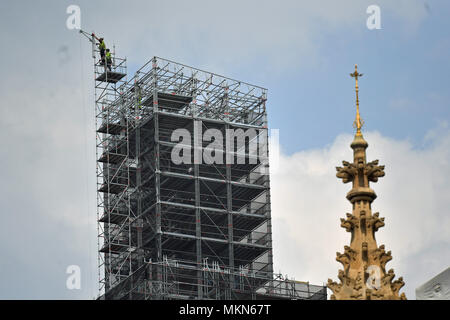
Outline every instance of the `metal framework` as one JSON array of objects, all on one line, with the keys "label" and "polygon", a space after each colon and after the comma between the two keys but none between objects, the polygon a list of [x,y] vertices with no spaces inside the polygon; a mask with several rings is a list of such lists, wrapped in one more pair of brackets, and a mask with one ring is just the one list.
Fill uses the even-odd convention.
[{"label": "metal framework", "polygon": [[[126,82],[126,60],[114,57],[111,72],[95,59],[96,51],[93,47],[94,54],[97,145],[97,203],[99,251],[99,278],[101,299],[326,299],[326,287],[286,279],[273,273],[269,176],[268,172],[267,145],[266,89],[156,57],[139,69],[133,78]],[[191,158],[201,155],[204,161],[174,164],[173,151],[177,145],[185,146]],[[218,154],[210,151],[212,141],[222,146],[223,155],[234,162],[206,164],[208,158]],[[174,130],[183,128],[190,136],[188,141],[173,140]],[[208,131],[216,134],[215,140],[204,141],[203,133]],[[243,138],[244,147],[240,148],[233,144]],[[255,156],[252,146],[264,151]],[[235,136],[228,137],[226,132],[236,132]],[[221,134],[225,137],[222,141],[216,137]],[[230,148],[226,141],[233,141]]]}]

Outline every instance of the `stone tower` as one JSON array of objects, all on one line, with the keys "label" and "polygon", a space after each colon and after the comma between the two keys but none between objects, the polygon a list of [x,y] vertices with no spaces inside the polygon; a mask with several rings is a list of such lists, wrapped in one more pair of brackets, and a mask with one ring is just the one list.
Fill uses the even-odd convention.
[{"label": "stone tower", "polygon": [[355,64],[355,72],[350,75],[356,79],[356,103],[357,109],[355,122],[356,132],[354,139],[351,145],[354,155],[353,163],[343,161],[343,167],[337,167],[337,177],[342,179],[344,183],[352,182],[352,189],[347,193],[347,198],[352,204],[352,214],[346,213],[346,219],[341,219],[341,225],[346,231],[351,233],[350,245],[344,247],[344,253],[337,252],[336,260],[343,265],[344,270],[339,270],[338,276],[340,283],[328,279],[328,286],[333,292],[330,299],[343,300],[406,300],[405,293],[399,294],[399,289],[405,285],[401,276],[398,280],[393,281],[395,275],[393,269],[386,271],[386,263],[392,259],[391,252],[386,252],[384,245],[378,246],[375,237],[375,232],[384,225],[384,218],[380,217],[378,212],[372,214],[371,204],[377,196],[369,186],[369,182],[377,182],[379,177],[384,177],[384,166],[378,165],[378,160],[367,162],[366,157],[366,149],[368,145],[360,131],[364,121],[360,118],[358,92],[358,77],[363,76],[357,72],[357,67]]}]

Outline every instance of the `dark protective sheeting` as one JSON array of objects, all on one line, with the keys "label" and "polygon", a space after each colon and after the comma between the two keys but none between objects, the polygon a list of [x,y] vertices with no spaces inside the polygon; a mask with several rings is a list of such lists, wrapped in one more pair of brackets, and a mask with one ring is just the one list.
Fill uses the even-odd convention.
[{"label": "dark protective sheeting", "polygon": [[[171,94],[160,92],[158,92],[158,104],[160,107],[164,107],[172,109],[180,109],[185,106],[189,104],[192,100],[191,96],[178,95],[174,93],[169,93]],[[144,100],[142,104],[145,106],[153,106],[153,94],[148,97],[148,98]]]}]

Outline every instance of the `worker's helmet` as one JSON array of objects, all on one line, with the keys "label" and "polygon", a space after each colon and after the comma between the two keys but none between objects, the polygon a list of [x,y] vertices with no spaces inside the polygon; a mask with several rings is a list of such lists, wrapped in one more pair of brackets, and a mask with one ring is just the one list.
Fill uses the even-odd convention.
[{"label": "worker's helmet", "polygon": [[101,41],[102,41],[105,39],[103,38],[98,39]]},{"label": "worker's helmet", "polygon": [[106,49],[107,52],[111,52],[110,51],[109,47],[108,49]]}]

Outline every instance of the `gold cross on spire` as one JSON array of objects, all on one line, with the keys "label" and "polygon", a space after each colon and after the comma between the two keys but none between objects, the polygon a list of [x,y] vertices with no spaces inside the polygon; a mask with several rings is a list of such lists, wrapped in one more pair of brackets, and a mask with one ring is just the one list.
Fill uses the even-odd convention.
[{"label": "gold cross on spire", "polygon": [[356,105],[357,109],[356,118],[353,124],[354,126],[357,130],[356,135],[362,135],[361,132],[361,127],[363,126],[364,122],[361,118],[360,116],[359,107],[359,102],[358,93],[359,89],[358,84],[358,78],[364,75],[357,72],[357,66],[355,63],[355,69],[354,73],[351,73],[350,76],[355,78],[355,82],[356,82],[355,86],[356,94]]}]

